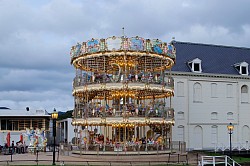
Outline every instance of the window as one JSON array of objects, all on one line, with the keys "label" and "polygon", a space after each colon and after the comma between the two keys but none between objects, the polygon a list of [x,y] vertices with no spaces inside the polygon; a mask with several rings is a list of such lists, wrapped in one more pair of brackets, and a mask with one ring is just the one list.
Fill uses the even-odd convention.
[{"label": "window", "polygon": [[232,112],[228,112],[227,115],[227,120],[233,120],[233,113]]},{"label": "window", "polygon": [[211,115],[211,120],[217,120],[218,118],[217,117],[218,113],[216,112],[212,112]]},{"label": "window", "polygon": [[194,60],[188,62],[188,66],[189,66],[192,72],[194,72],[201,73],[202,71],[201,64],[201,60],[199,58],[195,58]]},{"label": "window", "polygon": [[178,138],[177,137],[178,141],[184,141],[184,126],[178,126],[177,131],[177,136]]},{"label": "window", "polygon": [[182,82],[177,82],[177,96],[179,97],[183,97],[184,95],[184,83]]},{"label": "window", "polygon": [[217,96],[217,84],[216,83],[212,83],[211,86],[211,96],[212,98],[216,98]]},{"label": "window", "polygon": [[248,146],[250,138],[250,130],[248,126],[246,125],[245,124],[242,128],[242,141],[243,145],[246,144]]},{"label": "window", "polygon": [[241,88],[241,102],[244,103],[248,103],[248,95],[249,97],[248,92],[248,86],[247,85],[243,85]]},{"label": "window", "polygon": [[7,130],[7,121],[5,120],[1,120],[1,130]]},{"label": "window", "polygon": [[184,112],[179,112],[177,113],[177,117],[179,120],[183,120],[184,118]]},{"label": "window", "polygon": [[194,68],[194,71],[199,72],[200,70],[200,64],[199,63],[195,63],[193,64]]},{"label": "window", "polygon": [[200,83],[195,83],[193,87],[193,97],[194,97],[193,101],[196,102],[202,102],[202,87]]},{"label": "window", "polygon": [[248,75],[249,71],[248,73],[248,65],[250,65],[246,62],[240,62],[242,63],[238,63],[234,64],[235,69],[240,73],[238,74],[244,75]]},{"label": "window", "polygon": [[247,75],[247,67],[246,66],[242,66],[241,69],[242,76],[243,75]]},{"label": "window", "polygon": [[233,85],[231,84],[227,84],[226,89],[227,98],[232,98],[233,96]]},{"label": "window", "polygon": [[218,127],[216,126],[212,126],[211,129],[211,143],[213,144],[217,144],[218,136]]}]

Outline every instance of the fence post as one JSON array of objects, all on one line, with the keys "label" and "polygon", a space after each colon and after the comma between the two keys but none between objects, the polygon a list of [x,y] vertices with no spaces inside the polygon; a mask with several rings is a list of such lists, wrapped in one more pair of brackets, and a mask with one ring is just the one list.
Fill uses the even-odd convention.
[{"label": "fence post", "polygon": [[12,161],[12,151],[11,153],[11,163]]},{"label": "fence post", "polygon": [[59,157],[60,149],[58,145],[58,149],[57,153],[58,151],[57,162],[59,162]]},{"label": "fence post", "polygon": [[199,165],[199,154],[197,152],[197,165]]}]

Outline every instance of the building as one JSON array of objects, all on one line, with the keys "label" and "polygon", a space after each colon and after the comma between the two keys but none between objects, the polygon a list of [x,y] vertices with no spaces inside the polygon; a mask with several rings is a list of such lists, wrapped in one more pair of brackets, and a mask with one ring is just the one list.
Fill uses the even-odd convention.
[{"label": "building", "polygon": [[[30,129],[35,130],[45,131],[47,134],[49,131],[49,126],[50,116],[46,110],[32,110],[27,107],[26,109],[18,110],[13,110],[9,108],[4,107],[0,107],[0,145],[4,146],[3,145],[8,142],[7,141],[7,140],[17,142],[24,137],[25,137],[25,133],[29,132]],[[28,146],[29,144],[29,140],[27,140],[26,142]],[[8,135],[9,139],[6,139]]]},{"label": "building", "polygon": [[173,44],[176,48],[176,64],[172,69],[172,77],[174,78],[175,88],[175,95],[173,99],[173,106],[175,109],[175,125],[173,129],[173,140],[186,141],[188,150],[197,149],[229,149],[229,136],[227,128],[227,125],[231,122],[234,126],[232,137],[233,148],[239,149],[244,148],[249,148],[248,144],[250,140],[250,125],[249,116],[250,110],[249,95],[250,79],[249,74],[250,52],[250,48],[244,48],[205,44],[201,44],[173,41]]}]

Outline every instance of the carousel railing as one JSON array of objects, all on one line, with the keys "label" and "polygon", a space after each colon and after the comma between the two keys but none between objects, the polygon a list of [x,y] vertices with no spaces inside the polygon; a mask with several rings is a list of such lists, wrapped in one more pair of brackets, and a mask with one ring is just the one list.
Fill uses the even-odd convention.
[{"label": "carousel railing", "polygon": [[77,142],[78,146],[74,147],[73,149],[71,144],[68,149],[69,150],[76,150],[91,151],[95,151],[97,152],[102,151],[103,154],[105,150],[106,151],[123,152],[128,152],[155,151],[167,151],[179,153],[185,153],[186,151],[186,143],[182,141],[176,141],[170,142],[169,138],[167,140],[160,142],[156,140],[146,140],[135,142],[126,141],[124,142],[119,142],[107,141],[105,145],[103,141],[97,141],[91,140],[87,143],[88,142]]},{"label": "carousel railing", "polygon": [[88,118],[89,117],[124,117],[124,115],[128,116],[129,117],[161,117],[170,118],[174,118],[174,109],[172,108],[167,108],[167,109],[163,111],[159,111],[153,110],[152,112],[146,111],[137,111],[139,112],[130,111],[118,110],[114,111],[110,110],[102,111],[87,111]]},{"label": "carousel railing", "polygon": [[133,78],[135,77],[127,78],[126,80],[122,80],[120,79],[117,81],[114,80],[114,79],[107,77],[106,76],[105,80],[103,75],[100,75],[93,80],[92,77],[87,77],[87,78],[83,76],[84,77],[79,76],[75,77],[73,81],[73,88],[81,86],[84,86],[94,84],[112,83],[125,83],[123,82],[132,83],[139,83],[156,84],[160,84],[165,86],[172,87],[174,86],[174,81],[172,77],[167,77],[164,81],[162,77],[158,77],[158,78],[152,76],[151,78],[150,76],[148,77],[142,78],[138,77],[138,79]]}]

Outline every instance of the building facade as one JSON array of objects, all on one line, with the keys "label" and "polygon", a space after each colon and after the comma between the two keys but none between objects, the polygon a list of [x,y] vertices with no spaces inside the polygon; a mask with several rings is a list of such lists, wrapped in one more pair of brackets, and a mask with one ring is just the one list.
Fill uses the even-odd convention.
[{"label": "building facade", "polygon": [[[27,107],[26,109],[20,110],[14,110],[4,107],[0,107],[0,145],[3,145],[2,146],[9,141],[14,141],[15,143],[23,139],[22,143],[23,142],[26,141],[26,145],[29,145],[31,139],[30,137],[32,133],[30,133],[32,129],[34,133],[39,130],[39,132],[44,131],[44,135],[48,134],[49,132],[49,126],[50,116],[47,112],[46,110],[32,110]],[[28,136],[29,134],[29,139],[25,140],[26,136]]]},{"label": "building facade", "polygon": [[250,113],[249,92],[250,81],[248,64],[250,63],[250,49],[246,48],[232,47],[212,45],[180,42],[173,41],[173,43],[176,48],[177,53],[176,65],[173,67],[172,74],[175,84],[175,95],[173,98],[173,106],[175,109],[175,125],[173,129],[173,140],[180,141],[186,141],[188,150],[209,149],[224,150],[229,148],[229,134],[226,126],[231,122],[234,126],[232,137],[233,149],[249,149],[250,131],[249,111]]}]

